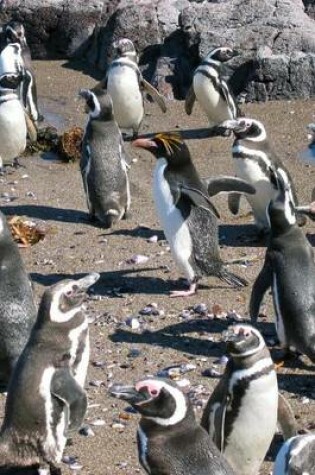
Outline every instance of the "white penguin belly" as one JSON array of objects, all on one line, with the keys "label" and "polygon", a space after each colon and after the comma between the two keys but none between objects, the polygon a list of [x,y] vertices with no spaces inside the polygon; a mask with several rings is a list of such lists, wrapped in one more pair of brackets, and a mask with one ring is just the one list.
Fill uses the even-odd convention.
[{"label": "white penguin belly", "polygon": [[259,229],[269,229],[270,227],[266,209],[272,199],[276,196],[276,192],[273,188],[267,176],[263,172],[258,163],[254,159],[234,158],[235,168],[237,176],[247,181],[255,187],[256,193],[252,195],[246,195],[246,198],[252,208],[256,224]]},{"label": "white penguin belly", "polygon": [[26,147],[26,138],[27,132],[24,112],[19,100],[16,99],[0,104],[0,157],[2,160],[3,164],[11,164],[14,158],[16,158],[22,154]]},{"label": "white penguin belly", "polygon": [[[88,332],[84,342],[84,350],[81,356],[81,360],[76,368],[74,372],[74,377],[80,386],[83,387],[85,383],[86,376],[89,362],[90,347],[89,342],[89,336]],[[71,341],[70,360],[70,366],[72,366],[76,358],[81,336],[84,331],[88,330],[88,322],[84,321],[81,326],[74,329],[69,332],[69,337]]]},{"label": "white penguin belly", "polygon": [[212,126],[216,125],[226,120],[233,119],[233,115],[227,104],[223,99],[219,92],[215,88],[212,83],[208,78],[201,74],[194,74],[193,83],[194,91],[197,99],[201,107],[207,115],[209,121],[209,125]]},{"label": "white penguin belly", "polygon": [[139,88],[138,78],[136,72],[127,66],[117,66],[111,70],[108,79],[107,89],[112,99],[115,119],[121,128],[129,128],[138,129],[142,120],[144,112],[143,105],[143,100],[141,92]]},{"label": "white penguin belly", "polygon": [[191,281],[195,278],[195,273],[189,261],[189,259],[193,251],[192,241],[189,229],[179,210],[175,207],[173,197],[171,193],[170,187],[164,176],[164,171],[167,166],[167,160],[161,157],[157,162],[154,172],[153,187],[153,195],[158,216],[166,237],[169,243],[174,260],[187,279]]},{"label": "white penguin belly", "polygon": [[232,431],[226,441],[226,446],[224,454],[234,469],[237,475],[257,475],[261,464],[269,447],[276,429],[277,425],[278,390],[276,373],[273,371],[255,380],[251,381],[241,402],[241,406],[236,420],[234,421]]},{"label": "white penguin belly", "polygon": [[61,413],[59,422],[56,426],[56,430],[55,435],[53,429],[54,417],[53,413],[54,409],[52,401],[51,388],[51,382],[56,370],[53,366],[46,368],[43,373],[39,389],[39,393],[44,401],[46,426],[46,437],[43,443],[44,452],[47,458],[57,463],[61,462],[64,449],[66,443],[65,430],[65,419],[66,421],[65,412]]}]

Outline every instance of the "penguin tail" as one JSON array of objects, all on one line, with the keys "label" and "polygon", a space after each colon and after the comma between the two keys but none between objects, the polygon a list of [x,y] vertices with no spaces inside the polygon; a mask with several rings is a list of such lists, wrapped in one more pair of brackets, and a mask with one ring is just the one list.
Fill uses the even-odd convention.
[{"label": "penguin tail", "polygon": [[224,268],[222,268],[218,276],[221,280],[225,282],[234,287],[243,287],[248,286],[248,281],[245,279],[231,272]]}]

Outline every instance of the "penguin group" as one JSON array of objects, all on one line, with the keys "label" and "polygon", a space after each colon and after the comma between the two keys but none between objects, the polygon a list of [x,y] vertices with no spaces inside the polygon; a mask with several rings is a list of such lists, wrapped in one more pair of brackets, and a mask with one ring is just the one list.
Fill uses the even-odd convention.
[{"label": "penguin group", "polygon": [[[205,276],[214,276],[237,290],[249,285],[248,279],[234,273],[220,255],[218,223],[220,215],[211,198],[220,193],[227,193],[229,210],[236,215],[239,211],[240,199],[243,194],[251,207],[258,236],[268,240],[264,264],[252,287],[249,309],[251,324],[239,323],[229,327],[222,335],[228,359],[224,373],[210,396],[198,421],[189,396],[173,381],[148,375],[133,384],[112,383],[108,388],[109,394],[128,403],[140,416],[137,433],[139,463],[147,474],[159,475],[258,475],[279,425],[285,439],[274,464],[273,475],[315,475],[315,434],[298,435],[295,418],[290,406],[279,391],[276,368],[263,336],[256,326],[265,292],[271,287],[277,335],[285,357],[293,352],[305,355],[315,364],[315,267],[313,250],[302,229],[307,217],[315,218],[315,205],[299,206],[293,179],[270,143],[262,121],[243,116],[229,84],[224,78],[222,66],[239,53],[228,46],[218,47],[209,52],[195,71],[185,102],[186,113],[191,115],[195,101],[199,102],[211,127],[226,138],[233,134],[231,152],[236,175],[201,178],[180,132],[169,131],[140,136],[139,132],[144,116],[144,92],[150,95],[164,114],[167,110],[165,99],[142,75],[136,50],[130,39],[123,38],[113,42],[114,59],[109,66],[105,78],[92,89],[80,89],[79,96],[84,100],[88,117],[82,140],[80,169],[90,220],[107,229],[127,218],[131,208],[129,173],[130,161],[125,147],[126,129],[131,131],[133,150],[143,149],[155,156],[152,190],[156,213],[179,271],[185,276],[189,288],[171,292],[170,297],[189,297],[197,292],[200,279]],[[67,441],[82,425],[87,409],[87,395],[84,387],[88,370],[90,346],[87,313],[83,304],[86,293],[101,277],[93,271],[81,278],[62,280],[44,291],[37,311],[31,282],[16,244],[13,240],[4,215],[0,213],[0,384],[7,393],[4,416],[0,432],[0,474],[30,473],[44,475],[62,475],[61,463]],[[23,25],[14,20],[3,27],[4,46],[0,55],[0,166],[11,164],[25,151],[27,136],[34,141],[39,121],[43,119],[38,106],[36,81]],[[312,161],[314,143],[302,156]]]}]

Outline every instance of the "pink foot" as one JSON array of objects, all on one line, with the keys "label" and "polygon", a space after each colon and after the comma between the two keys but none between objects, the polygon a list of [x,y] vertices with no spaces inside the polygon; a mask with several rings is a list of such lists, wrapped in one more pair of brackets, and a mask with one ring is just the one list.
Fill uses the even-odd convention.
[{"label": "pink foot", "polygon": [[176,291],[172,291],[170,294],[170,298],[183,297],[187,297],[195,294],[196,292],[197,285],[196,283],[192,283],[189,288],[188,290]]}]

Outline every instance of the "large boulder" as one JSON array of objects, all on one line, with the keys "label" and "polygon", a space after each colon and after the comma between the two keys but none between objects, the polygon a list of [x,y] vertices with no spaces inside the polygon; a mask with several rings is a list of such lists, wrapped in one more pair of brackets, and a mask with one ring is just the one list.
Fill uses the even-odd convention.
[{"label": "large boulder", "polygon": [[168,97],[184,97],[190,84],[193,71],[206,53],[213,48],[223,44],[231,45],[241,51],[241,55],[229,63],[227,77],[235,93],[250,101],[298,97],[309,97],[315,93],[315,22],[312,18],[315,9],[314,0],[213,0],[206,1],[170,0],[73,0],[3,0],[0,4],[0,21],[5,22],[12,18],[24,23],[32,53],[34,58],[75,57],[84,58],[104,75],[112,57],[111,43],[118,37],[128,37],[134,42],[140,55],[140,64],[144,75]]}]

